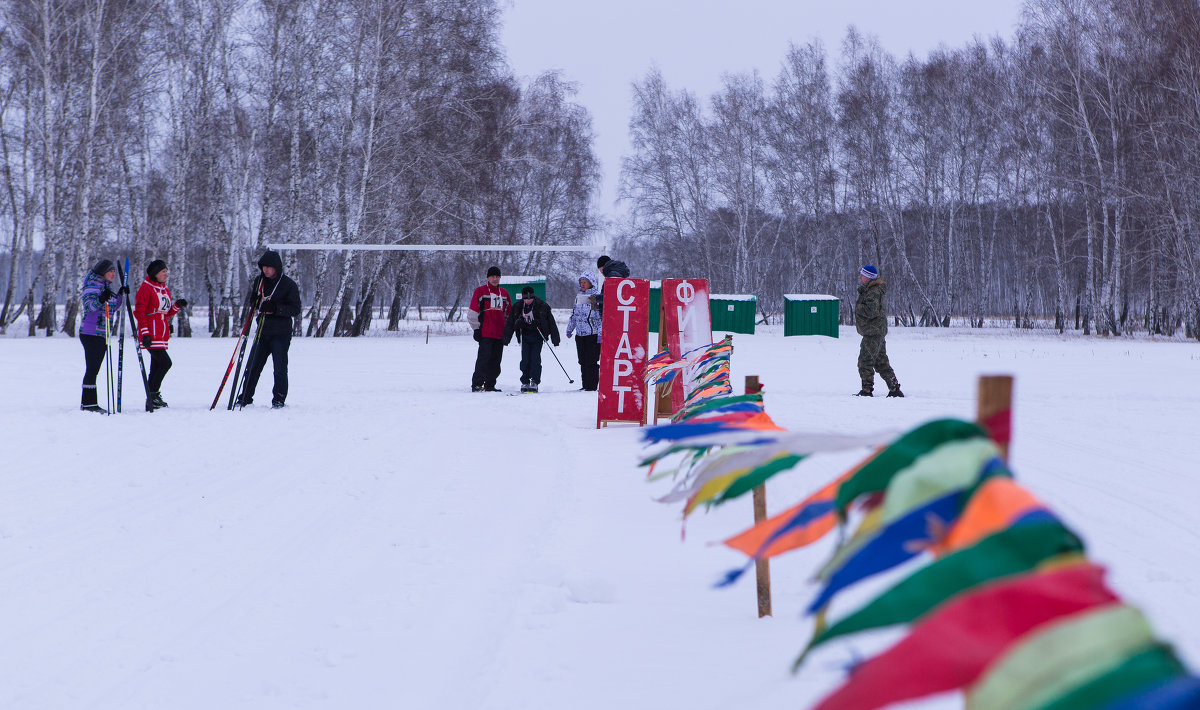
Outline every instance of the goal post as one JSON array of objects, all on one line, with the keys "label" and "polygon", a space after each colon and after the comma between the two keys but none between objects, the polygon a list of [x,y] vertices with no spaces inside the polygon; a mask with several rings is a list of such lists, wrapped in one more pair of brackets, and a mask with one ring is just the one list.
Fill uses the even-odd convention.
[{"label": "goal post", "polygon": [[266,248],[278,251],[288,250],[293,251],[447,251],[494,252],[582,252],[603,253],[607,245],[572,245],[568,246],[546,245],[461,245],[457,244],[447,245],[421,244],[326,244],[304,243],[265,243]]}]

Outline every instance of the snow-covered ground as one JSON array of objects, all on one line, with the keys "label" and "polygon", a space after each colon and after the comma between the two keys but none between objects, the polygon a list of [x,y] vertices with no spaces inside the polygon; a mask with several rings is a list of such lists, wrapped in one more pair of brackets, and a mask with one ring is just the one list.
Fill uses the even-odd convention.
[{"label": "snow-covered ground", "polygon": [[[106,418],[77,411],[83,349],[72,338],[0,338],[4,470],[0,489],[0,708],[139,708],[804,708],[841,681],[840,666],[883,641],[855,639],[822,651],[794,678],[787,668],[809,634],[800,612],[815,591],[806,579],[830,551],[827,543],[773,561],[775,618],[756,619],[752,578],[719,592],[709,585],[741,558],[711,543],[751,523],[749,499],[693,516],[681,542],[678,506],[658,505],[635,462],[641,451],[636,427],[594,430],[595,396],[580,391],[572,341],[557,351],[577,382],[571,386],[546,352],[542,394],[512,397],[468,392],[475,344],[437,330],[426,344],[422,323],[406,337],[294,340],[291,351],[291,393],[286,410],[207,411],[234,342],[200,338],[172,341],[173,368],[162,390],[171,408],[149,416],[139,410],[137,365],[126,352],[128,414]],[[1017,376],[1012,464],[1017,476],[1082,534],[1094,559],[1110,566],[1112,586],[1142,608],[1195,669],[1200,661],[1200,525],[1197,521],[1200,394],[1200,346],[1194,342],[1088,338],[1041,332],[893,329],[887,343],[907,399],[855,399],[857,336],[785,338],[771,329],[756,336],[734,336],[733,376],[760,375],[771,417],[790,429],[855,433],[903,429],[937,416],[974,417],[976,376],[1005,372]],[[811,459],[767,484],[770,512],[784,509],[855,461],[857,454]],[[517,390],[519,349],[508,347],[500,387]],[[917,705],[956,708],[954,699]]]}]

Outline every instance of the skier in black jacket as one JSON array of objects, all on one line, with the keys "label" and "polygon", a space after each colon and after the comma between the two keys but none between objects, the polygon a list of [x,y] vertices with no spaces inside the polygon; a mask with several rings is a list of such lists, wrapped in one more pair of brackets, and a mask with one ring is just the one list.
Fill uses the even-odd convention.
[{"label": "skier in black jacket", "polygon": [[535,296],[533,288],[526,286],[522,291],[522,301],[514,306],[505,323],[503,343],[508,345],[514,333],[522,347],[521,372],[522,392],[537,392],[541,374],[541,352],[543,340],[549,339],[554,347],[558,347],[560,343],[560,335],[549,305]]},{"label": "skier in black jacket", "polygon": [[247,307],[258,309],[259,330],[249,360],[244,390],[239,399],[240,407],[252,403],[257,383],[269,355],[273,361],[274,383],[272,390],[272,408],[283,408],[288,392],[288,357],[294,320],[303,313],[299,289],[295,282],[283,273],[283,262],[278,252],[267,250],[257,262],[262,273],[253,281],[247,300]]},{"label": "skier in black jacket", "polygon": [[603,255],[597,259],[597,267],[600,271],[602,278],[599,284],[601,291],[597,299],[597,310],[602,316],[604,291],[606,280],[610,278],[629,278],[631,271],[624,262],[611,259],[608,255]]}]

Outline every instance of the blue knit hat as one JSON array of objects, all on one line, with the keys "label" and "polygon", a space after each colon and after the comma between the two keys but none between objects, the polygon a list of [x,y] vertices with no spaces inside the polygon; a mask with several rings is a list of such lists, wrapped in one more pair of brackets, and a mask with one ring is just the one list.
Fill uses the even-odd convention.
[{"label": "blue knit hat", "polygon": [[869,279],[875,279],[879,277],[879,271],[874,265],[866,265],[861,268],[860,273],[863,276]]}]

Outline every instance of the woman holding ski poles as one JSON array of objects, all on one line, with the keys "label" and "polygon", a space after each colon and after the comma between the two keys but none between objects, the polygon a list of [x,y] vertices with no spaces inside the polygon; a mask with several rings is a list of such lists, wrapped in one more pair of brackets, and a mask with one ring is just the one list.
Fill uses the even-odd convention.
[{"label": "woman holding ski poles", "polygon": [[172,294],[166,283],[169,272],[164,261],[156,259],[149,264],[145,278],[137,292],[134,311],[138,324],[138,336],[143,348],[150,352],[151,365],[148,380],[146,410],[150,411],[168,406],[161,396],[160,390],[163,379],[173,363],[167,353],[170,334],[169,319],[188,305],[185,299],[172,300]]},{"label": "woman holding ski poles", "polygon": [[[80,338],[85,354],[85,366],[80,409],[84,411],[107,414],[108,410],[98,405],[96,378],[109,350],[109,338],[113,331],[112,320],[130,289],[123,286],[116,291],[111,290],[116,274],[116,265],[109,259],[100,259],[85,276],[83,281],[81,302],[83,315],[80,326]],[[110,400],[112,386],[110,381],[109,388]]]}]

